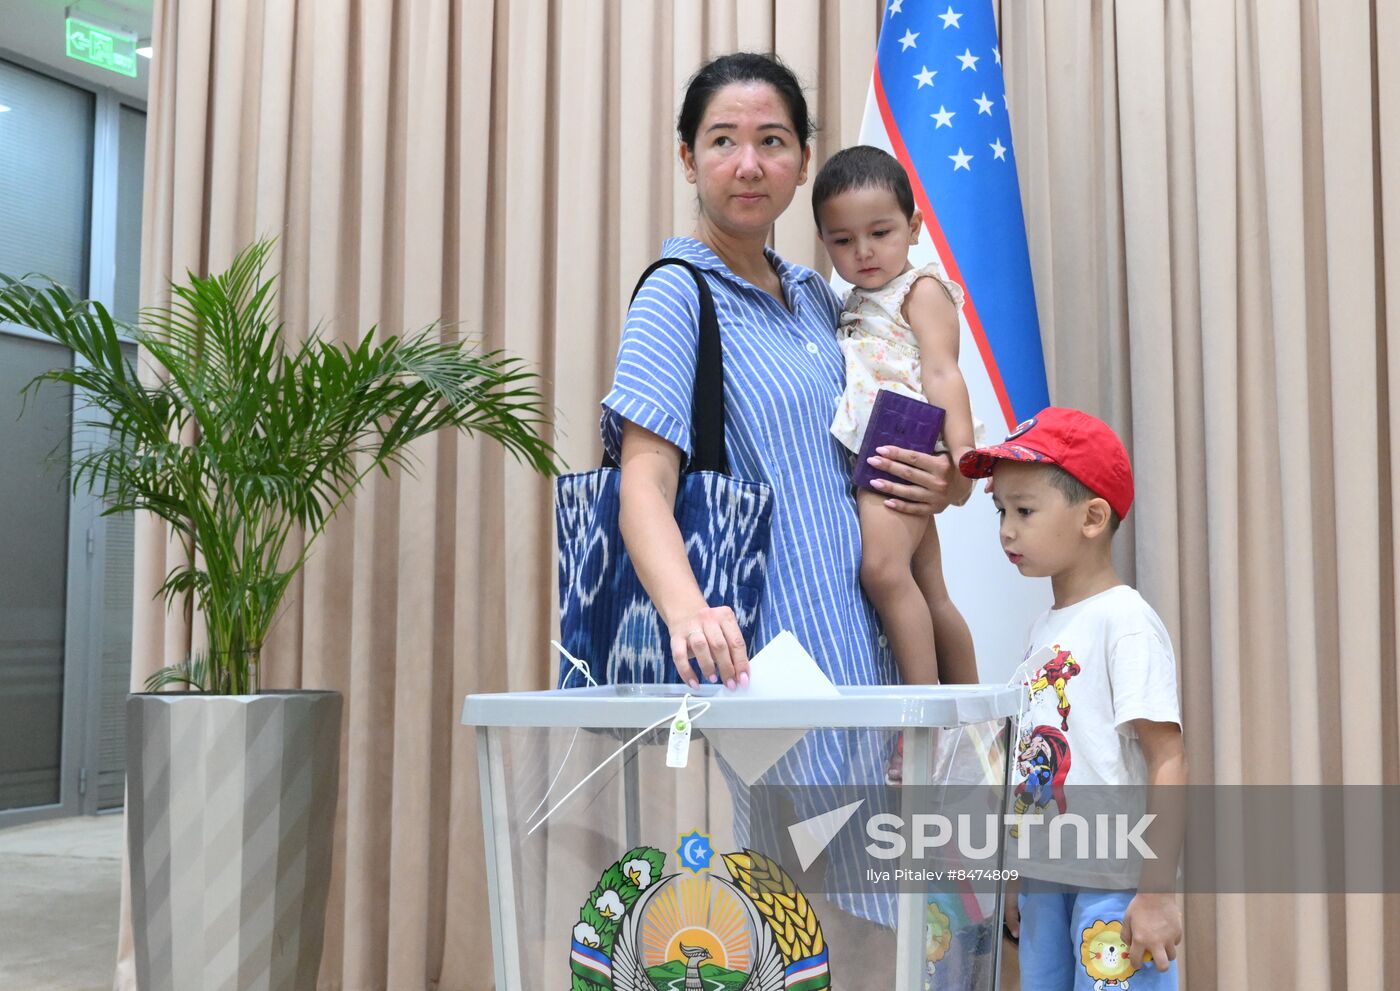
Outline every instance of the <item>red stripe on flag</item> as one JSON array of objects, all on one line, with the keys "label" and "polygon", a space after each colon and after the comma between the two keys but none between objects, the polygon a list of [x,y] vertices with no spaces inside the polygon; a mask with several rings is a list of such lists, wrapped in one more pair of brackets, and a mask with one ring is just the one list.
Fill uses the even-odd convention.
[{"label": "red stripe on flag", "polygon": [[896,157],[904,168],[911,182],[916,203],[923,215],[924,221],[947,272],[964,290],[964,309],[970,329],[982,358],[1009,431],[1018,423],[993,352],[985,334],[970,291],[961,274],[906,147],[903,142],[886,98],[877,59],[873,74],[872,82],[879,110]]}]

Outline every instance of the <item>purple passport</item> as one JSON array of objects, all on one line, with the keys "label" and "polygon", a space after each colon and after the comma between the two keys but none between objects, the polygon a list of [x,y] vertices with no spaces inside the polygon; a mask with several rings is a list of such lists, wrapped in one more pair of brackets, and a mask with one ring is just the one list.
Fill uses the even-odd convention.
[{"label": "purple passport", "polygon": [[927,453],[933,453],[945,419],[945,410],[924,400],[912,398],[883,388],[876,397],[853,473],[853,482],[857,487],[871,489],[871,482],[876,479],[898,482],[902,480],[870,466],[867,459],[881,446],[889,445]]}]

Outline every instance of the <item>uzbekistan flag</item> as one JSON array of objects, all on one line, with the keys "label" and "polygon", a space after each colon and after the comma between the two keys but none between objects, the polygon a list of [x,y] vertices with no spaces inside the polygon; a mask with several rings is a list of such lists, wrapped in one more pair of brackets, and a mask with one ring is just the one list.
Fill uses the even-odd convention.
[{"label": "uzbekistan flag", "polygon": [[[910,251],[915,267],[937,259],[948,276],[965,289],[960,362],[975,416],[986,428],[984,443],[998,442],[1021,421],[1050,405],[997,35],[991,0],[887,0],[860,141],[892,152],[907,170],[924,223],[920,244]],[[1004,681],[1020,663],[1030,622],[1050,603],[1049,589],[1020,577],[1000,548],[994,509],[980,482],[969,505],[938,516],[948,590],[973,629],[982,681]]]},{"label": "uzbekistan flag", "polygon": [[830,987],[830,979],[827,950],[823,950],[815,956],[796,961],[786,967],[784,973],[784,991],[819,991]]},{"label": "uzbekistan flag", "polygon": [[573,940],[571,946],[571,970],[579,976],[610,987],[612,978],[611,959],[599,949]]}]

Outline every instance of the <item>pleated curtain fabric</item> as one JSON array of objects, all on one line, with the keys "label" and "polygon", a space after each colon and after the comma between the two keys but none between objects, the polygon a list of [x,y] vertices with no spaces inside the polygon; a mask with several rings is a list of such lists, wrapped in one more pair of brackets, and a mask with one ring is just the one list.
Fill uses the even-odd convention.
[{"label": "pleated curtain fabric", "polygon": [[[261,235],[277,235],[283,315],[290,335],[317,325],[339,340],[377,324],[385,335],[444,321],[444,333],[474,336],[538,363],[556,413],[554,442],[572,468],[599,464],[598,403],[610,380],[627,292],[669,234],[693,225],[693,198],[675,163],[674,117],[683,83],[709,52],[777,47],[806,82],[822,123],[818,158],[857,136],[881,12],[876,2],[456,2],[429,0],[157,0],[143,243],[143,301],[158,301],[169,278],[225,266],[238,247]],[[418,446],[416,475],[372,480],[317,547],[267,650],[266,685],[334,688],[346,693],[342,785],[321,989],[486,989],[492,981],[474,736],[457,722],[466,693],[548,687],[558,667],[547,642],[557,625],[551,486],[485,443],[445,435]],[[143,600],[134,624],[134,682],[201,639],[180,614]],[[180,550],[147,520],[138,533],[138,586],[154,590]],[[814,263],[820,250],[803,201],[784,216],[776,247],[793,260]],[[118,962],[117,987],[133,987],[128,934]],[[550,877],[571,904],[590,882]]]},{"label": "pleated curtain fabric", "polygon": [[[1181,664],[1191,775],[1196,782],[1396,784],[1400,774],[1396,645],[1394,383],[1400,384],[1400,243],[1400,64],[1400,8],[1364,0],[999,3],[1003,58],[1053,399],[1095,411],[1123,432],[1135,459],[1140,497],[1118,543],[1124,565],[1172,630]],[[813,164],[857,138],[882,11],[878,0],[495,0],[156,0],[143,240],[143,303],[160,302],[167,279],[222,267],[251,239],[276,234],[287,333],[352,338],[373,324],[389,335],[443,320],[443,334],[473,336],[536,361],[548,381],[556,444],[572,468],[598,464],[597,403],[609,383],[627,290],[667,235],[692,228],[694,191],[680,179],[673,129],[682,83],[709,53],[774,47],[807,83],[819,121]],[[492,985],[474,737],[456,722],[465,693],[547,687],[556,668],[547,643],[555,624],[551,487],[488,444],[443,435],[419,446],[416,475],[371,480],[318,547],[275,630],[264,683],[346,693],[340,806],[320,989],[483,989]],[[1189,987],[1380,988],[1400,964],[1400,905],[1393,896],[1196,896],[1189,898],[1185,974]],[[202,631],[137,594],[133,680],[199,644]],[[828,269],[811,226],[807,186],[776,226],[775,246],[787,259]],[[180,551],[154,523],[139,523],[136,587],[154,591]],[[133,988],[126,925],[115,986]]]},{"label": "pleated curtain fabric", "polygon": [[[1184,717],[1191,778],[1199,783],[1395,785],[1400,779],[1397,726],[1395,429],[1400,411],[1400,352],[1400,65],[1400,7],[1392,3],[1240,0],[1040,4],[999,2],[1012,116],[1052,398],[1098,411],[1124,433],[1134,458],[1139,498],[1119,541],[1138,586],[1164,617],[1181,660]],[[1387,986],[1400,962],[1400,897],[1375,895],[1227,896],[1189,897],[1185,976],[1191,987],[1376,988]]]}]

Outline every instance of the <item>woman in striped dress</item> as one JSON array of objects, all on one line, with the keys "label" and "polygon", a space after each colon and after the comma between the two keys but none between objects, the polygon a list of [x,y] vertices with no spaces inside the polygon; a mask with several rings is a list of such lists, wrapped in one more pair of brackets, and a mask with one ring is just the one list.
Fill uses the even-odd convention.
[{"label": "woman in striped dress", "polygon": [[[765,245],[775,222],[807,177],[811,123],[800,85],[787,67],[765,55],[742,53],[715,58],[690,81],[678,119],[679,153],[688,181],[696,187],[698,210],[693,236],[669,238],[660,256],[683,258],[703,270],[713,297],[722,338],[727,452],[732,475],[772,486],[775,500],[766,584],[753,643],[745,644],[730,609],[708,605],[690,568],[673,513],[680,468],[691,452],[690,413],[698,334],[698,290],[690,274],[678,266],[662,266],[645,281],[627,314],[613,386],[603,401],[603,442],[621,463],[621,530],[636,569],[669,631],[672,658],[682,678],[696,686],[690,657],[710,681],[747,684],[748,656],[785,628],[792,631],[836,685],[896,684],[896,669],[859,581],[860,533],[846,453],[827,428],[844,386],[844,362],[834,334],[841,301],[816,271],[785,261]],[[891,740],[886,732],[812,732],[767,774],[764,782],[865,785],[882,781]],[[891,448],[877,466],[906,481],[886,487],[893,509],[926,517],[946,506],[953,469],[946,458]],[[888,922],[886,900],[867,896],[869,904],[852,908],[866,918]],[[735,787],[736,827],[747,822],[747,795]]]}]

